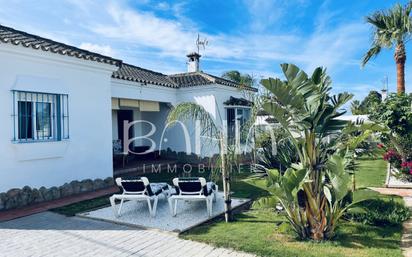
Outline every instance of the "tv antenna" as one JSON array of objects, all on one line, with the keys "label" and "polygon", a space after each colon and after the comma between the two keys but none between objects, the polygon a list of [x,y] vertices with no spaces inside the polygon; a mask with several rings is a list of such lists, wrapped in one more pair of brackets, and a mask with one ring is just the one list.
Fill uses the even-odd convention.
[{"label": "tv antenna", "polygon": [[383,80],[382,78],[383,87],[383,91],[387,92],[388,90],[388,76],[384,76]]},{"label": "tv antenna", "polygon": [[201,39],[199,33],[198,34],[196,42],[197,49],[197,53],[200,54],[200,48],[203,48],[204,51],[209,42],[208,41],[206,38]]}]

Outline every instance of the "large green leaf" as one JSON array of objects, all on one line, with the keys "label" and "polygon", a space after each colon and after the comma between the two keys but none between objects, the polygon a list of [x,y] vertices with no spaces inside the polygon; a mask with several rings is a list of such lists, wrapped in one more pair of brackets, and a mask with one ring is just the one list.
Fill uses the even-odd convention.
[{"label": "large green leaf", "polygon": [[[276,173],[269,174],[270,190],[285,208],[286,216],[299,236],[303,238],[310,236],[315,230],[321,229],[315,233],[324,233],[325,239],[333,235],[333,231],[344,206],[344,200],[349,188],[350,176],[345,170],[347,164],[344,158],[334,154],[338,150],[336,142],[348,122],[337,119],[346,112],[340,110],[344,104],[351,99],[352,95],[345,93],[334,96],[330,95],[331,89],[331,80],[324,69],[320,67],[314,70],[310,78],[309,76],[293,64],[282,64],[281,66],[286,80],[276,79],[262,80],[262,84],[268,89],[269,94],[264,103],[264,109],[278,121],[288,137],[298,156],[298,164],[287,164],[288,168],[282,177]],[[297,200],[299,191],[306,196],[298,199],[304,201],[306,208],[299,208],[302,203]]]},{"label": "large green leaf", "polygon": [[268,79],[263,79],[261,82],[262,85],[275,96],[275,101],[279,104],[286,107],[292,107],[289,109],[296,108],[302,110],[304,104],[304,100],[303,96],[295,92],[296,90],[290,85],[281,81],[282,80],[270,78]]},{"label": "large green leaf", "polygon": [[253,202],[252,208],[257,209],[271,208],[275,208],[276,204],[280,201],[276,198],[277,197],[271,196],[267,197],[264,197],[260,198],[257,200]]},{"label": "large green leaf", "polygon": [[278,170],[276,169],[268,169],[267,172],[268,177],[267,179],[268,185],[269,187],[274,185],[280,181],[280,174]]},{"label": "large green leaf", "polygon": [[347,194],[349,190],[350,176],[345,170],[346,165],[346,161],[343,157],[338,154],[333,154],[329,159],[327,163],[327,172],[330,182],[332,188],[332,192],[335,201],[339,201],[343,199]]},{"label": "large green leaf", "polygon": [[306,82],[308,78],[307,74],[302,70],[301,70],[296,66],[297,65],[284,63],[285,64],[281,64],[281,67],[283,72],[289,83],[289,84],[293,84],[296,86],[297,86]]},{"label": "large green leaf", "polygon": [[291,199],[296,199],[298,191],[301,189],[302,185],[304,182],[307,175],[307,170],[303,168],[299,169],[289,168],[282,177],[281,180],[281,185],[283,189],[286,193]]}]

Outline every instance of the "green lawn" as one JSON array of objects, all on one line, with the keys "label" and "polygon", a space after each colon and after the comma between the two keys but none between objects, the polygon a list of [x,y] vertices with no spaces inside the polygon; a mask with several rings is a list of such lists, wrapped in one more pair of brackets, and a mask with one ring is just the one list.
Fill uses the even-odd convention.
[{"label": "green lawn", "polygon": [[110,195],[106,195],[108,196],[103,196],[101,197],[72,204],[57,208],[51,210],[51,211],[67,216],[73,216],[79,213],[85,212],[93,210],[107,206],[110,206],[110,202],[109,199]]},{"label": "green lawn", "polygon": [[387,162],[381,159],[375,160],[359,160],[358,170],[356,172],[356,188],[375,187],[383,187],[385,183],[387,169]]},{"label": "green lawn", "polygon": [[236,221],[232,223],[228,223],[220,222],[195,228],[188,232],[181,235],[183,238],[207,243],[221,247],[228,247],[239,250],[256,254],[260,256],[277,256],[281,257],[298,256],[306,257],[315,256],[327,256],[331,257],[338,256],[387,256],[389,257],[402,256],[399,244],[401,237],[401,227],[392,227],[380,228],[352,222],[344,222],[339,229],[338,234],[335,240],[328,242],[320,243],[296,240],[290,230],[289,225],[285,222],[285,218],[269,210],[252,210],[235,216]]},{"label": "green lawn", "polygon": [[[300,241],[294,238],[293,234],[283,215],[280,215],[269,209],[254,209],[235,216],[236,221],[232,223],[227,223],[220,221],[195,228],[181,235],[182,238],[203,242],[222,247],[228,247],[256,254],[260,256],[280,256],[284,257],[297,256],[403,256],[400,249],[401,231],[401,226],[389,227],[377,227],[354,222],[342,221],[335,239],[329,242],[319,243],[308,241]],[[358,188],[364,188],[368,186],[383,186],[386,174],[386,163],[380,160],[361,160],[357,178]],[[357,190],[354,195],[354,199],[373,198],[394,199],[399,202],[403,202],[402,198],[394,196],[384,196],[374,191],[368,190]],[[264,191],[265,183],[264,179],[243,179],[242,181],[252,187],[254,191],[259,192]],[[265,194],[261,193],[255,194],[256,198]]]}]

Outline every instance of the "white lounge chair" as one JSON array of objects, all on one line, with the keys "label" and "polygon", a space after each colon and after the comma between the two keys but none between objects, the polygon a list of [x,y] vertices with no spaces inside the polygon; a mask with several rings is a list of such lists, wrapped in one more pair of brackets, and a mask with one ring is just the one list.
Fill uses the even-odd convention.
[{"label": "white lounge chair", "polygon": [[205,178],[201,177],[197,178],[173,178],[173,184],[177,192],[169,197],[169,205],[172,216],[177,216],[177,205],[179,200],[190,201],[205,201],[207,207],[208,217],[212,216],[213,208],[213,202],[216,201],[216,197],[218,190],[218,186],[211,182],[206,182]]},{"label": "white lounge chair", "polygon": [[[123,194],[115,194],[110,197],[110,202],[116,217],[120,216],[120,214],[124,200],[143,201],[147,201],[149,212],[151,217],[154,217],[156,214],[157,205],[158,201],[158,196],[163,193],[167,197],[169,193],[169,186],[165,183],[149,183],[149,180],[145,177],[141,177],[140,179],[128,180],[124,180],[121,178],[116,178],[116,184],[123,189]],[[116,211],[115,199],[122,201],[120,203],[119,209]],[[153,205],[151,204],[153,199]]]}]

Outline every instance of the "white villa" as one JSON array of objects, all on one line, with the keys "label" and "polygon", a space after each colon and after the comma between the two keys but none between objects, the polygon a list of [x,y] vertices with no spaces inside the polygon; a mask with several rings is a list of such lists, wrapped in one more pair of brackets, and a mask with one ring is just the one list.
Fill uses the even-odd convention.
[{"label": "white villa", "polygon": [[[245,91],[254,92],[253,88],[245,88],[231,81],[205,73],[199,69],[200,54],[194,53],[188,55],[188,70],[184,73],[167,75],[124,63],[120,60],[105,56],[7,27],[0,25],[0,119],[1,123],[0,148],[0,193],[12,188],[21,188],[26,185],[37,188],[41,186],[49,187],[62,185],[73,180],[104,178],[113,176],[113,143],[123,139],[123,121],[143,120],[148,121],[157,126],[155,132],[149,123],[137,122],[129,132],[130,137],[148,136],[152,141],[143,137],[133,142],[134,147],[144,149],[153,145],[156,150],[169,148],[177,152],[186,151],[182,129],[177,126],[164,132],[163,137],[168,140],[161,140],[168,112],[174,105],[184,102],[195,102],[203,106],[217,121],[224,120],[229,128],[248,118],[250,106],[230,104],[230,99],[245,98]],[[190,131],[191,138],[195,132]]]}]

